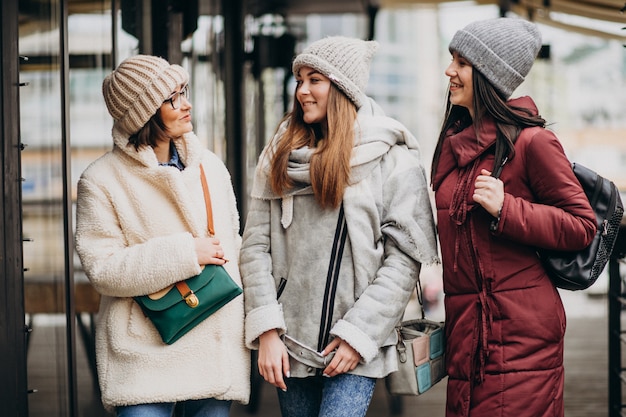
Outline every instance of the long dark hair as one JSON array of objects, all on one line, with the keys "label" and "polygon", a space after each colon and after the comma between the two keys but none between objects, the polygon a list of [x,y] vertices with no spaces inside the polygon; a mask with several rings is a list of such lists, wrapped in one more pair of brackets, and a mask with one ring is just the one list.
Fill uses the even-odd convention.
[{"label": "long dark hair", "polygon": [[494,120],[496,128],[496,140],[494,169],[501,164],[506,155],[509,160],[514,158],[515,154],[514,145],[521,130],[527,127],[538,126],[545,127],[546,121],[539,115],[533,115],[529,109],[519,107],[509,104],[486,78],[477,70],[472,70],[472,79],[474,92],[473,99],[474,117],[473,120],[467,108],[451,104],[449,91],[444,119],[434,154],[431,169],[431,182],[436,173],[443,145],[447,136],[452,132],[457,133],[473,124],[477,132],[485,117],[489,116]]},{"label": "long dark hair", "polygon": [[160,107],[157,111],[140,130],[129,137],[129,144],[134,146],[136,150],[144,146],[156,147],[157,143],[165,140],[169,140],[169,136],[167,132],[167,128],[165,125],[161,116]]}]

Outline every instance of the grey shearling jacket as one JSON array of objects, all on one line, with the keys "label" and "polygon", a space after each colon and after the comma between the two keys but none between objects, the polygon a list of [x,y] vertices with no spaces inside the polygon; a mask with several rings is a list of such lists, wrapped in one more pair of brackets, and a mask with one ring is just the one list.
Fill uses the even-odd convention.
[{"label": "grey shearling jacket", "polygon": [[[351,172],[351,184],[345,191],[343,202],[348,230],[348,237],[342,260],[332,319],[331,337],[341,337],[362,355],[362,361],[351,373],[377,378],[383,377],[397,369],[394,345],[397,341],[394,327],[401,319],[417,279],[421,265],[438,262],[435,229],[425,172],[421,162],[417,141],[402,124],[386,116],[371,99],[359,112]],[[244,285],[246,344],[251,348],[258,348],[258,337],[268,330],[277,329],[315,350],[322,350],[318,344],[329,259],[336,227],[338,210],[322,210],[313,197],[308,174],[308,164],[312,150],[304,147],[291,153],[291,175],[304,185],[285,196],[274,195],[266,184],[267,158],[271,143],[260,159],[252,192],[240,258],[240,268]],[[291,377],[313,376],[315,370],[304,364],[291,360]],[[274,140],[280,140],[282,129]]]}]

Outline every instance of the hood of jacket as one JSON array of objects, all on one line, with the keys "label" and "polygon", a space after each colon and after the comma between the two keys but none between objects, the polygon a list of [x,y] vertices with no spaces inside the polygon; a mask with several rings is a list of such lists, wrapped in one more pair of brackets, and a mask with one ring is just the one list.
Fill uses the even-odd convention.
[{"label": "hood of jacket", "polygon": [[[495,144],[496,138],[496,128],[493,120],[490,116],[486,116],[477,131],[473,125],[459,132],[450,132],[443,145],[442,155],[436,172],[432,180],[433,189],[436,191],[445,177],[455,168],[465,168],[475,161]],[[534,115],[538,115],[538,110],[532,98],[524,96],[507,101],[510,106],[527,109]]]}]

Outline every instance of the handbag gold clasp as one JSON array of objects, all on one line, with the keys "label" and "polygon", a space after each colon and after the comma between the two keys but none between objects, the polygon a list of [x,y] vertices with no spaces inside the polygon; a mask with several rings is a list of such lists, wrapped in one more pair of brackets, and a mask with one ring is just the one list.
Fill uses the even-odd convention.
[{"label": "handbag gold clasp", "polygon": [[190,292],[186,294],[183,298],[188,306],[192,308],[198,307],[199,303],[199,299],[198,298],[193,291],[190,290]]}]

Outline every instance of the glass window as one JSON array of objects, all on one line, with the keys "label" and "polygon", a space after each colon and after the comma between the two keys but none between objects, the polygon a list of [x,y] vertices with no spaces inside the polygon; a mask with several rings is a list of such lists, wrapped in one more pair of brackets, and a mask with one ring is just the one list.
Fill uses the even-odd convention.
[{"label": "glass window", "polygon": [[68,385],[70,380],[67,356],[66,288],[67,280],[64,225],[63,180],[64,171],[63,158],[63,138],[62,73],[59,54],[61,41],[60,19],[60,5],[56,2],[49,2],[29,14],[25,14],[28,24],[20,24],[19,54],[28,57],[28,61],[23,61],[20,70],[20,81],[29,84],[20,90],[20,115],[21,142],[27,146],[22,153],[23,200],[24,274],[26,320],[34,330],[28,336],[27,374],[29,388],[36,391],[29,396],[29,416],[62,416],[69,415]]}]

